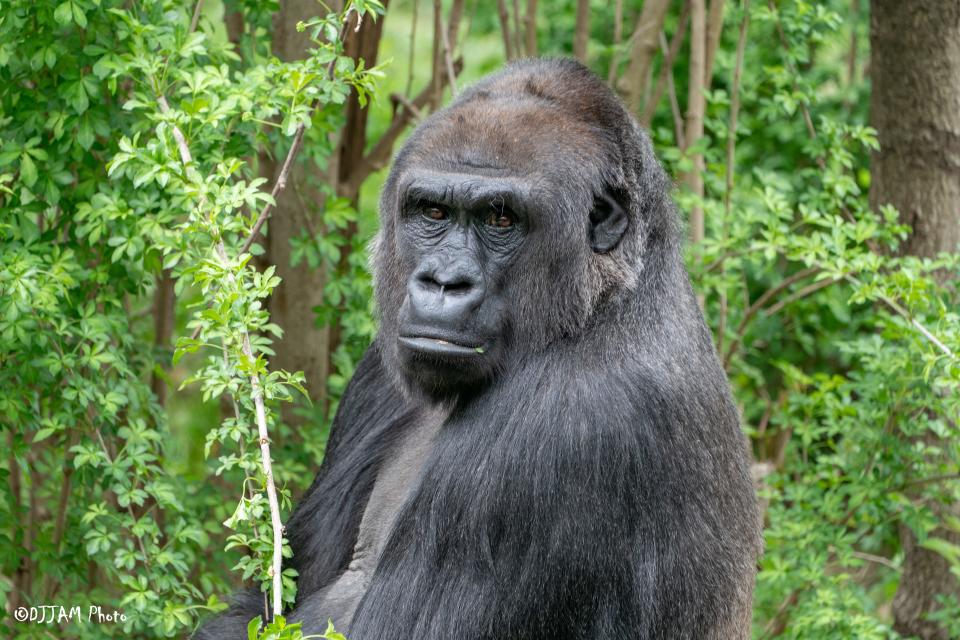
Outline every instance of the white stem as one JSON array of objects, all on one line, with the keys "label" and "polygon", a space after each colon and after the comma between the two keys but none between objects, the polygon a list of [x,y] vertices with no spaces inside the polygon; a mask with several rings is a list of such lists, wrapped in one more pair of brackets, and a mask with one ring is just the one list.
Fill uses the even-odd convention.
[{"label": "white stem", "polygon": [[[255,372],[250,377],[261,451],[261,459],[265,477],[265,482],[271,518],[273,549],[271,569],[273,605],[273,616],[282,614],[282,550],[283,526],[280,516],[280,510],[273,476],[271,455],[262,390],[259,377]],[[185,166],[193,160],[185,137],[176,125],[173,125],[173,134],[182,161]],[[248,334],[245,328],[242,332],[242,352],[253,364],[254,360]],[[229,265],[225,246],[222,240],[218,240],[215,247],[218,257],[224,266]],[[163,96],[158,96],[158,103],[162,112],[166,113],[171,109]],[[228,273],[227,278],[233,282],[234,276]]]}]

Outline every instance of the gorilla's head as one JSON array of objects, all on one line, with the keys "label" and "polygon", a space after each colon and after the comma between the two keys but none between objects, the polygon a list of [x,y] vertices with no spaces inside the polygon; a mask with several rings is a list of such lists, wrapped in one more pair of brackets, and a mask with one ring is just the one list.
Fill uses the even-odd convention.
[{"label": "gorilla's head", "polygon": [[605,317],[639,286],[649,261],[645,253],[651,236],[671,236],[672,216],[658,215],[668,184],[650,149],[648,140],[606,85],[580,64],[567,59],[519,62],[478,83],[420,125],[397,156],[380,202],[381,228],[374,245],[376,292],[381,325],[378,341],[386,362],[407,387],[437,399],[477,391],[526,355],[558,340],[574,340],[595,327],[599,314]]}]

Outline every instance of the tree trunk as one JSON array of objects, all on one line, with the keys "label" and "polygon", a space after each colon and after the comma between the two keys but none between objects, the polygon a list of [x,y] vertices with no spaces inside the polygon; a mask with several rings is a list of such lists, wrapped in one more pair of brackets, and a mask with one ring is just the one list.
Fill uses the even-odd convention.
[{"label": "tree trunk", "polygon": [[913,232],[902,249],[904,253],[931,257],[941,251],[956,251],[960,238],[960,0],[875,0],[871,5],[871,70],[872,86],[871,111],[872,124],[879,132],[880,149],[873,157],[871,200],[873,207],[889,203],[900,211],[902,220],[913,227]]},{"label": "tree trunk", "polygon": [[[871,119],[879,134],[880,150],[873,155],[871,206],[894,205],[914,231],[901,249],[904,253],[930,257],[941,251],[956,251],[960,236],[960,0],[874,0],[871,4],[871,73],[872,80]],[[960,581],[950,574],[948,562],[938,554],[920,547],[909,528],[901,525],[901,537],[905,554],[903,572],[893,605],[896,630],[905,636],[916,636],[925,640],[948,640],[946,630],[924,619],[926,614],[936,609],[936,594],[960,594]],[[942,529],[932,534],[960,545],[960,534]]]},{"label": "tree trunk", "polygon": [[[322,406],[326,398],[328,372],[329,328],[316,326],[313,308],[323,303],[324,275],[322,269],[312,269],[304,262],[291,267],[291,239],[300,235],[310,220],[316,229],[320,227],[318,214],[323,204],[323,197],[312,184],[329,181],[323,171],[309,160],[307,154],[301,154],[301,158],[293,167],[289,184],[279,195],[275,209],[270,219],[266,245],[269,264],[275,265],[277,274],[283,280],[270,297],[269,306],[272,320],[283,329],[285,335],[274,344],[276,355],[270,359],[272,368],[305,372],[305,387],[315,405]],[[310,44],[308,33],[296,31],[296,22],[308,19],[321,12],[323,8],[313,0],[283,0],[273,18],[273,53],[283,60],[303,59]],[[279,169],[276,162],[267,158],[261,155],[261,173],[272,181]],[[284,404],[284,420],[293,424],[301,420],[293,414],[292,405]]]}]

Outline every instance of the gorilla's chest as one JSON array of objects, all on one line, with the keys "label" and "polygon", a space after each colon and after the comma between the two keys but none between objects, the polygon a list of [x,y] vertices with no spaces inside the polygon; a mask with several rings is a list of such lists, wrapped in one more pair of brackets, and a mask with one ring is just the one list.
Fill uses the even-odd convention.
[{"label": "gorilla's chest", "polygon": [[433,448],[433,440],[443,423],[444,417],[440,412],[426,413],[392,448],[378,472],[360,523],[355,544],[348,567],[336,580],[323,589],[321,610],[325,616],[333,619],[338,628],[347,628],[359,603],[368,587],[378,561],[402,506],[418,482],[425,464]]}]

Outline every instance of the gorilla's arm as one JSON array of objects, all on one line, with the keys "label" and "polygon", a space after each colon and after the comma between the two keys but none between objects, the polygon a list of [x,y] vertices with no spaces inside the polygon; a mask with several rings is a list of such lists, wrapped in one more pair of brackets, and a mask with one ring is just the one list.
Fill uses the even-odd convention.
[{"label": "gorilla's arm", "polygon": [[[384,448],[376,443],[384,440],[380,435],[406,411],[406,404],[385,372],[378,347],[374,342],[362,358],[341,399],[331,430],[323,462],[315,479],[284,528],[294,553],[292,564],[298,571],[298,603],[331,580],[348,562],[362,511],[370,490]],[[264,616],[264,596],[256,587],[234,594],[229,611],[206,622],[194,636],[195,640],[229,640],[245,637],[248,621],[257,615]]]}]

